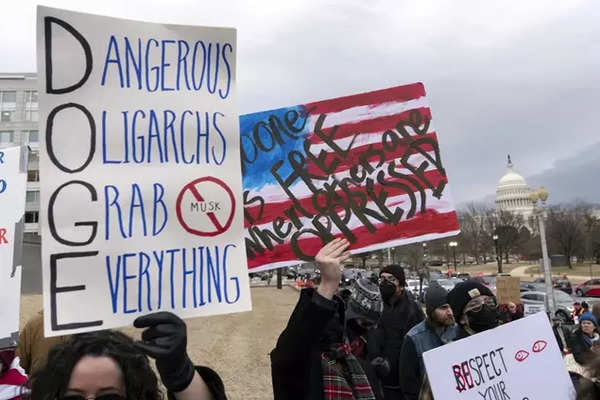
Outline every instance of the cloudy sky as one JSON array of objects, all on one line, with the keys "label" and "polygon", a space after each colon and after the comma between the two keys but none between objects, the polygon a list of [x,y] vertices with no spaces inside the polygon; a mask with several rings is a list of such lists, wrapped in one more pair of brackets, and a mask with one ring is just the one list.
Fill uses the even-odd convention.
[{"label": "cloudy sky", "polygon": [[[238,31],[238,99],[241,113],[290,105],[420,81],[426,86],[454,197],[460,203],[479,200],[494,194],[496,182],[506,170],[506,155],[510,153],[518,171],[532,184],[547,186],[554,201],[569,201],[576,198],[600,203],[600,134],[594,118],[600,114],[600,10],[594,1],[551,2],[530,0],[518,2],[492,1],[315,1],[307,0],[267,1],[196,1],[186,0],[156,1],[97,1],[45,0],[45,5],[98,14],[155,22],[236,27]],[[35,71],[35,1],[4,1],[0,29],[0,72]]]}]

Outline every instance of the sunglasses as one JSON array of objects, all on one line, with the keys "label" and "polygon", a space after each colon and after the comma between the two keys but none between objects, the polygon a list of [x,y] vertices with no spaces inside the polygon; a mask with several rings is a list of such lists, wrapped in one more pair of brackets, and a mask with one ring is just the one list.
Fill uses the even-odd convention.
[{"label": "sunglasses", "polygon": [[58,398],[58,400],[126,400],[126,397],[116,393],[110,393],[108,394],[103,394],[96,397],[92,396],[90,397],[86,397],[82,395],[69,395]]}]

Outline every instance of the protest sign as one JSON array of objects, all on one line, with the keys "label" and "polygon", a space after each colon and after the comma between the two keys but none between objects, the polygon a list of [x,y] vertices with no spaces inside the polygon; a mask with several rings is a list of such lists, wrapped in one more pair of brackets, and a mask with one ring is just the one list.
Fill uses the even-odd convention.
[{"label": "protest sign", "polygon": [[351,252],[355,253],[435,239],[459,234],[459,226],[441,157],[436,133],[431,122],[431,113],[426,101],[423,84],[408,85],[290,107],[244,115],[240,117],[241,148],[244,196],[245,237],[249,269],[256,271],[291,265],[312,260],[320,247],[335,237],[344,237],[351,242]]},{"label": "protest sign", "polygon": [[186,317],[245,311],[251,308],[244,243],[238,121],[235,97],[236,31],[231,29],[144,23],[38,7],[38,69],[40,73],[41,185],[41,209],[45,334],[51,336],[127,325],[140,315],[158,311],[170,311]]},{"label": "protest sign", "polygon": [[25,199],[27,176],[27,150],[23,147],[12,147],[0,149],[0,289],[0,349],[15,346],[17,342],[19,327],[19,309],[20,303],[22,266],[21,261],[22,257],[22,241],[25,206]]},{"label": "protest sign", "polygon": [[497,292],[496,295],[498,304],[507,304],[511,302],[515,304],[521,304],[520,291],[520,278],[516,277],[506,276],[498,276],[496,279],[496,288]]},{"label": "protest sign", "polygon": [[538,313],[471,336],[424,353],[423,356],[434,399],[459,400],[558,399],[565,400],[575,399],[575,391],[564,365],[562,357],[546,314]]}]

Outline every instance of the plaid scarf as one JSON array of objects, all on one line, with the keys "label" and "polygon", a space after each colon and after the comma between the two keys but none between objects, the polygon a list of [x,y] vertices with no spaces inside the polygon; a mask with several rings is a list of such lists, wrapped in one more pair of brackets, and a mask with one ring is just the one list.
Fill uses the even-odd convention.
[{"label": "plaid scarf", "polygon": [[[345,353],[345,357],[336,360],[323,353],[321,359],[324,388],[324,400],[376,400],[367,377],[362,368],[359,362],[350,351],[348,346],[344,344],[343,349]],[[341,370],[343,362],[346,374]]]}]

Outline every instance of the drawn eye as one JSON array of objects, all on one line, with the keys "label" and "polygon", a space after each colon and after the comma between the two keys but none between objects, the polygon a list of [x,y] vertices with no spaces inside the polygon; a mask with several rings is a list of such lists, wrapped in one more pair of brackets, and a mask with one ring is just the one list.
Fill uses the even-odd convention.
[{"label": "drawn eye", "polygon": [[544,350],[547,345],[547,342],[543,340],[539,340],[535,342],[534,343],[532,349],[533,352],[538,353]]},{"label": "drawn eye", "polygon": [[525,350],[519,350],[515,355],[515,359],[519,362],[521,362],[525,360],[529,355],[529,354],[530,353]]}]

